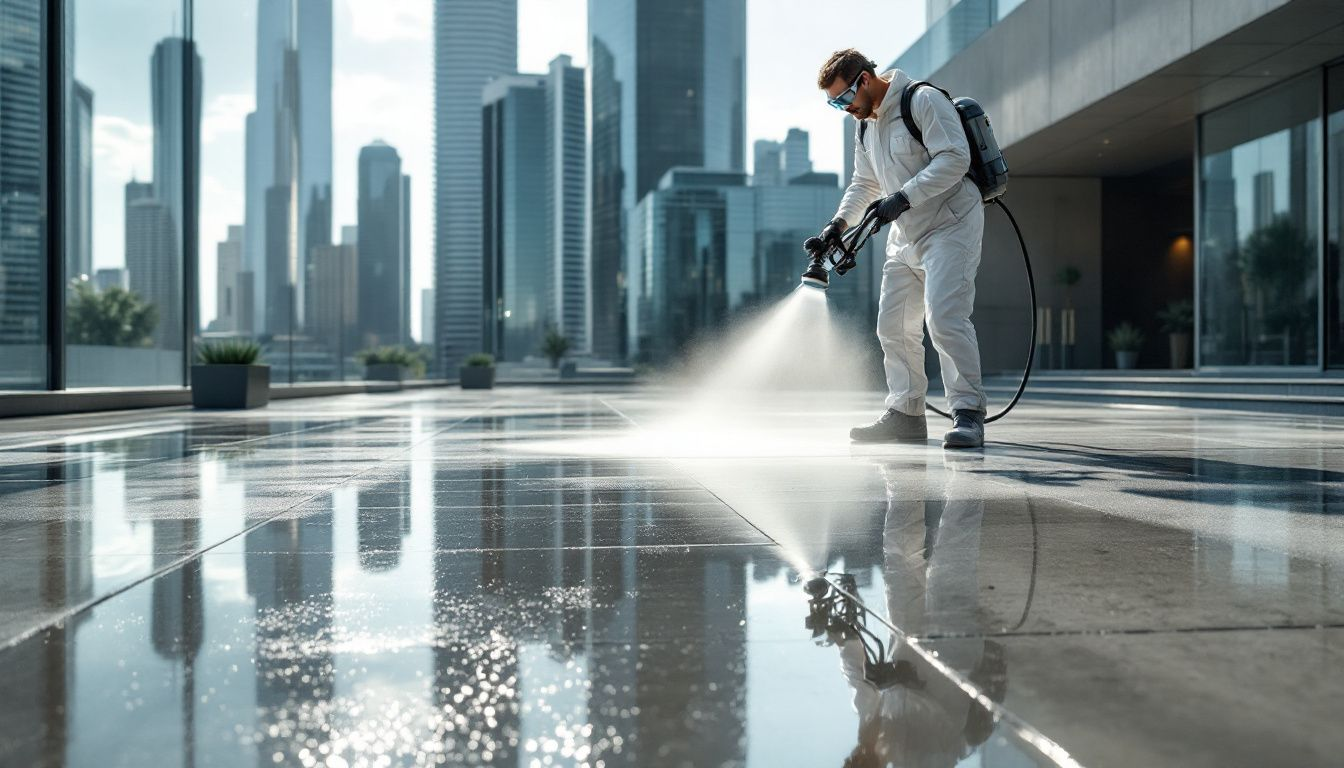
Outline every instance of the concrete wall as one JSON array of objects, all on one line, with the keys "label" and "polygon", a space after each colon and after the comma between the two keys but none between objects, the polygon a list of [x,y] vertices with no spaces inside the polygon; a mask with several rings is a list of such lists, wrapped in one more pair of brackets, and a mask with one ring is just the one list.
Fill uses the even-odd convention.
[{"label": "concrete wall", "polygon": [[[1012,144],[1152,74],[1278,8],[1290,4],[1290,0],[1028,0],[940,70],[932,78],[959,93],[975,94],[997,120],[996,132],[1004,145]],[[1188,86],[1197,86],[1202,75],[1190,74]],[[1208,75],[1216,75],[1219,67],[1212,67]]]},{"label": "concrete wall", "polygon": [[[1102,181],[1095,178],[1016,178],[1011,181],[1011,194],[1005,199],[1021,226],[1030,252],[1040,306],[1054,309],[1057,334],[1058,311],[1067,304],[1065,291],[1054,279],[1061,267],[1071,264],[1081,270],[1081,281],[1072,288],[1071,299],[1077,314],[1077,342],[1075,367],[1096,368],[1102,360],[1101,322]],[[1027,289],[1018,242],[1006,215],[992,207],[986,209],[985,241],[977,283],[977,298],[974,319],[979,339],[984,372],[1019,372],[1025,359],[1031,319]]]}]

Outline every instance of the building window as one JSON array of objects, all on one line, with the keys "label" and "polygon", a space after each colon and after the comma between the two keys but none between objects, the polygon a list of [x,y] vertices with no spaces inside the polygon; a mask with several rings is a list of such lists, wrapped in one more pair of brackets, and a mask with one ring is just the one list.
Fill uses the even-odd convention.
[{"label": "building window", "polygon": [[1344,64],[1328,69],[1327,77],[1326,163],[1327,239],[1326,268],[1326,322],[1327,364],[1332,367],[1344,367],[1344,267],[1344,179]]},{"label": "building window", "polygon": [[1202,366],[1319,366],[1319,264],[1321,193],[1320,73],[1314,72],[1206,115],[1200,121],[1200,324],[1199,359]]}]

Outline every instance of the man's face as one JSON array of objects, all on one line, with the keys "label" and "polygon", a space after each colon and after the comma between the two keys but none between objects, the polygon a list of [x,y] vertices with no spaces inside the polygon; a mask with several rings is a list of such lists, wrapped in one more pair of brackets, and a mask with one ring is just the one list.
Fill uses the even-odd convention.
[{"label": "man's face", "polygon": [[826,90],[829,99],[837,99],[849,96],[852,92],[852,102],[843,110],[858,120],[867,119],[873,115],[873,100],[869,91],[869,76],[867,72],[861,72],[856,79],[846,81],[837,77]]}]

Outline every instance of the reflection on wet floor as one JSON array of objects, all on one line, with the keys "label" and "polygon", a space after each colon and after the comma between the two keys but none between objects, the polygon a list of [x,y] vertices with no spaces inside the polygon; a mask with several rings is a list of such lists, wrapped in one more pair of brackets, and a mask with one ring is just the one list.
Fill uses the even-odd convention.
[{"label": "reflection on wet floor", "polygon": [[[816,445],[807,456],[742,456],[740,439],[727,459],[709,441],[697,455],[607,451],[667,404],[656,391],[593,393],[522,390],[474,398],[455,392],[325,400],[240,417],[167,412],[99,424],[72,441],[0,434],[0,679],[13,694],[0,702],[0,764],[13,765],[810,765],[1123,765],[1330,764],[1344,743],[1332,720],[1344,707],[1344,569],[1327,554],[1339,540],[1337,425],[1315,419],[1319,442],[1280,458],[1234,444],[1244,432],[1263,444],[1291,421],[1255,419],[1253,424],[1105,410],[1086,423],[1031,406],[988,452],[948,455],[929,445],[852,452],[830,416],[788,428]],[[802,582],[822,571],[865,605],[862,631],[819,619]]]}]

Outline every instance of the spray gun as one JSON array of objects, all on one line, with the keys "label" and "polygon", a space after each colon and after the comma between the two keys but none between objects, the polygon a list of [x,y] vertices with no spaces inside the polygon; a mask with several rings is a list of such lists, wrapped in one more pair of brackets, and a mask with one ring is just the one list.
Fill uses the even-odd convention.
[{"label": "spray gun", "polygon": [[859,224],[842,235],[838,244],[825,242],[819,237],[813,237],[806,240],[803,246],[809,255],[810,261],[801,278],[802,285],[826,291],[829,283],[829,275],[825,263],[830,262],[832,272],[842,276],[856,266],[856,255],[881,228],[883,224],[877,217],[875,207],[870,207]]},{"label": "spray gun", "polygon": [[863,675],[866,680],[880,690],[898,686],[922,690],[925,684],[910,661],[896,658],[897,649],[894,643],[884,643],[878,635],[867,627],[866,620],[867,609],[858,601],[857,581],[851,573],[837,574],[834,583],[823,574],[816,575],[803,585],[809,599],[805,627],[812,632],[812,639],[829,643],[842,643],[848,640],[858,640],[864,651]]}]

